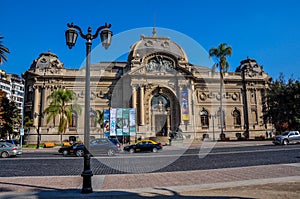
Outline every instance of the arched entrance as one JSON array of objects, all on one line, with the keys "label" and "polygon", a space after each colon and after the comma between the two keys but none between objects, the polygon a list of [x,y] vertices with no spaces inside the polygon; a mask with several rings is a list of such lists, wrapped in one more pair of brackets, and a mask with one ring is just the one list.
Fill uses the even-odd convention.
[{"label": "arched entrance", "polygon": [[151,104],[150,111],[150,118],[149,116],[150,121],[151,131],[155,133],[156,136],[160,136],[169,137],[170,132],[175,131],[178,127],[180,123],[180,108],[178,100],[174,94],[174,93],[169,90],[168,88],[162,87],[158,87],[153,90],[151,98]]}]

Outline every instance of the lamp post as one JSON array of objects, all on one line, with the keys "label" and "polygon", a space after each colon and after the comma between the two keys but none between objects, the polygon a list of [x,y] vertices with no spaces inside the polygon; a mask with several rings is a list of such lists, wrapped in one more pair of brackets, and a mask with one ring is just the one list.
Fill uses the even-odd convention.
[{"label": "lamp post", "polygon": [[244,122],[245,136],[248,140],[249,136],[249,123],[248,112],[247,95],[246,87],[245,72],[247,69],[247,67],[245,67],[241,69],[242,74],[243,94],[243,101],[244,107],[243,105],[244,117]]},{"label": "lamp post", "polygon": [[69,24],[66,25],[70,28],[65,32],[66,39],[66,43],[70,49],[75,45],[78,36],[77,29],[81,37],[86,40],[86,71],[85,94],[85,104],[84,127],[84,143],[85,147],[84,160],[84,169],[81,175],[83,178],[83,182],[82,193],[93,193],[91,179],[92,175],[93,176],[92,172],[90,168],[90,159],[89,146],[90,128],[89,124],[90,112],[90,55],[92,43],[92,40],[98,37],[99,32],[101,31],[100,36],[103,47],[106,49],[108,48],[111,42],[112,33],[109,29],[112,24],[101,26],[96,30],[95,34],[92,34],[92,30],[91,27],[88,27],[88,33],[84,34],[79,26],[72,24],[74,23]]}]

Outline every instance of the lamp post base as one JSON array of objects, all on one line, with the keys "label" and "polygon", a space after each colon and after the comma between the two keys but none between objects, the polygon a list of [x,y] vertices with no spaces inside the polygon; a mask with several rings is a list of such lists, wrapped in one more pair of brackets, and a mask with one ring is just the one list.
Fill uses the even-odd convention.
[{"label": "lamp post base", "polygon": [[90,154],[85,154],[84,157],[84,170],[81,175],[83,178],[83,185],[81,193],[92,193],[93,191],[92,187],[91,178],[93,175],[92,170],[90,168]]}]

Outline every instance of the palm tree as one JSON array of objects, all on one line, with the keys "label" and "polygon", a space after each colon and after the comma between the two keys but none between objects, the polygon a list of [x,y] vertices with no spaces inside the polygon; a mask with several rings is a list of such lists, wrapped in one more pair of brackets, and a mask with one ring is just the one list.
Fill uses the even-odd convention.
[{"label": "palm tree", "polygon": [[77,113],[81,114],[81,106],[76,103],[71,103],[74,99],[74,101],[77,100],[76,94],[72,91],[67,89],[66,90],[62,89],[58,89],[50,94],[47,98],[47,100],[51,100],[51,102],[49,106],[44,110],[44,113],[48,115],[47,118],[47,124],[52,120],[56,118],[57,115],[59,115],[59,120],[58,133],[61,134],[61,143],[62,141],[62,134],[65,133],[69,123],[72,121],[72,114],[74,109]]},{"label": "palm tree", "polygon": [[224,135],[223,130],[224,120],[222,99],[223,99],[222,95],[223,83],[224,72],[227,72],[229,68],[229,64],[226,57],[232,55],[232,48],[225,43],[221,43],[217,48],[213,47],[209,50],[209,55],[210,57],[214,57],[217,59],[217,63],[215,64],[214,65],[212,69],[213,71],[217,68],[219,68],[220,74],[220,117],[221,129],[221,133],[222,137]]},{"label": "palm tree", "polygon": [[2,44],[2,39],[5,37],[0,36],[0,64],[3,64],[6,60],[7,62],[7,58],[6,53],[9,53],[9,49]]}]

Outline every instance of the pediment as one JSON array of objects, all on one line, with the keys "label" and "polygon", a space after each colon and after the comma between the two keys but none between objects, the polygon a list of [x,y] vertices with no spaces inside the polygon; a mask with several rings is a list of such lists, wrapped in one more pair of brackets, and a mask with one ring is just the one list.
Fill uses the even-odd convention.
[{"label": "pediment", "polygon": [[155,54],[151,56],[146,61],[139,66],[135,66],[130,73],[130,75],[137,75],[158,76],[162,75],[166,76],[175,76],[180,74],[183,75],[191,75],[190,71],[187,70],[179,66],[177,62],[170,58],[165,56]]},{"label": "pediment", "polygon": [[170,69],[152,68],[149,71],[149,66],[147,65],[140,65],[142,66],[134,67],[128,74],[128,75],[135,76],[142,76],[157,77],[162,76],[166,77],[171,76],[169,77],[179,76],[177,77],[189,75],[190,77],[191,73],[188,71],[184,70],[184,69],[179,67]]}]

